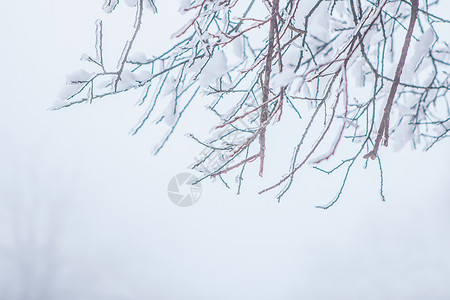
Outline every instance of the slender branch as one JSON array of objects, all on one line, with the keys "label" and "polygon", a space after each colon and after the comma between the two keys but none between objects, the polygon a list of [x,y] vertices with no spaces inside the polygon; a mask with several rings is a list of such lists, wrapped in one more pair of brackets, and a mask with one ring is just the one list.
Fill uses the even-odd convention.
[{"label": "slender branch", "polygon": [[272,10],[269,33],[268,42],[268,47],[264,72],[264,80],[262,88],[262,103],[260,118],[260,123],[261,128],[259,138],[260,149],[259,154],[260,161],[259,176],[262,177],[263,175],[266,144],[266,123],[269,114],[267,101],[269,101],[269,86],[272,69],[273,51],[274,53],[275,35],[276,28],[278,25],[277,18],[279,7],[279,0],[273,0],[272,6]]},{"label": "slender branch", "polygon": [[137,5],[136,20],[135,18],[134,29],[133,34],[131,38],[126,44],[122,53],[121,59],[119,61],[118,67],[117,76],[114,82],[114,91],[117,92],[118,81],[119,82],[120,81],[120,77],[124,69],[124,67],[127,61],[128,56],[137,36],[138,33],[141,27],[142,18],[143,14],[143,0],[138,0]]},{"label": "slender branch", "polygon": [[377,155],[381,141],[384,137],[384,145],[388,147],[389,132],[389,128],[390,116],[392,107],[398,86],[400,82],[401,76],[408,52],[409,46],[410,46],[414,28],[417,18],[419,6],[419,0],[411,0],[411,12],[410,21],[406,36],[404,42],[400,58],[397,67],[395,74],[394,80],[392,84],[388,98],[378,132],[373,149],[373,150],[366,154],[363,158],[370,158],[373,160],[377,158]]}]

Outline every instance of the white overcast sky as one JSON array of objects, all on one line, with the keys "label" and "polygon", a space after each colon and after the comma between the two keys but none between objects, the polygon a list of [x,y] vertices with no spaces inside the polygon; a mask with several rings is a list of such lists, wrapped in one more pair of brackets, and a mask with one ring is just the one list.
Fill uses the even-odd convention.
[{"label": "white overcast sky", "polygon": [[[142,112],[136,110],[134,95],[107,98],[91,105],[83,105],[56,112],[47,111],[64,83],[66,74],[81,67],[80,54],[93,52],[94,23],[97,18],[104,18],[104,32],[111,39],[105,42],[105,49],[111,49],[110,57],[116,57],[122,50],[113,43],[124,43],[133,22],[133,11],[129,8],[119,9],[116,15],[105,16],[101,10],[102,0],[3,1],[0,11],[1,62],[0,85],[0,299],[352,299],[450,299],[450,279],[450,141],[444,141],[426,153],[405,148],[400,152],[382,149],[387,202],[380,202],[377,165],[371,164],[367,170],[355,169],[341,200],[334,208],[326,211],[315,209],[315,205],[327,203],[340,183],[311,170],[303,172],[281,204],[272,195],[256,196],[258,182],[247,181],[241,197],[217,183],[204,182],[201,200],[191,208],[178,208],[169,201],[166,189],[171,177],[186,170],[195,154],[182,150],[190,148],[181,131],[158,157],[151,156],[151,150],[156,141],[150,129],[135,136],[127,135]],[[179,2],[174,0],[157,1],[161,15],[147,15],[144,21],[149,29],[148,51],[156,52],[166,47],[169,35],[183,24],[176,13]],[[450,18],[450,5],[444,0],[440,11]]]}]

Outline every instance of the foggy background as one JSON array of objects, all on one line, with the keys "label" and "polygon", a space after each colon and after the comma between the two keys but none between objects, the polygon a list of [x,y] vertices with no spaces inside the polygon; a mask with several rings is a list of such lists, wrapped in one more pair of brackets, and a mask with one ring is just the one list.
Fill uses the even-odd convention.
[{"label": "foggy background", "polygon": [[[120,6],[112,15],[105,15],[101,9],[103,1],[44,0],[40,1],[3,1],[0,11],[1,62],[0,83],[0,299],[360,299],[450,299],[450,177],[450,141],[441,142],[426,153],[410,150],[409,144],[399,152],[381,148],[386,202],[379,200],[379,167],[373,162],[366,171],[358,165],[352,172],[343,196],[333,208],[325,211],[314,207],[332,199],[341,181],[309,169],[303,170],[282,202],[278,204],[272,192],[258,197],[256,193],[264,183],[245,180],[241,196],[217,182],[204,181],[201,199],[193,207],[181,208],[171,203],[167,195],[167,184],[173,176],[186,170],[196,152],[180,129],[157,157],[151,155],[152,146],[159,141],[151,126],[134,137],[127,134],[143,113],[134,107],[138,94],[119,95],[58,111],[48,111],[64,83],[66,74],[84,66],[78,59],[82,53],[94,53],[94,22],[98,17],[104,20],[105,50],[111,63],[116,61],[129,34],[134,20],[134,9]],[[178,0],[156,1],[160,14],[143,16],[148,40],[142,39],[147,53],[156,53],[167,47],[170,35],[184,23],[177,13]],[[201,123],[195,111],[186,113],[187,122]],[[449,19],[450,4],[442,2],[440,14]],[[266,183],[273,182],[280,174],[269,175]]]}]

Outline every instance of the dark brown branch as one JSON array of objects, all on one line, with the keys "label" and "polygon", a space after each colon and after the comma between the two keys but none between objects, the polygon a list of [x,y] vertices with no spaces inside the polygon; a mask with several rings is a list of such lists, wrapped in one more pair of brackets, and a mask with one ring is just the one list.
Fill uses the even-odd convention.
[{"label": "dark brown branch", "polygon": [[418,13],[419,7],[419,0],[411,0],[411,12],[410,21],[407,33],[404,42],[400,58],[396,70],[394,80],[391,87],[387,102],[385,107],[384,112],[377,135],[374,146],[373,150],[368,153],[363,157],[366,159],[371,158],[372,160],[376,158],[379,148],[382,139],[384,138],[384,145],[388,147],[390,114],[398,86],[399,85],[403,69],[405,63],[413,32]]},{"label": "dark brown branch", "polygon": [[268,46],[264,75],[264,80],[262,88],[262,103],[260,119],[260,123],[261,129],[259,137],[260,150],[259,155],[260,159],[260,163],[259,176],[263,176],[264,167],[265,149],[265,143],[266,122],[268,118],[269,110],[268,112],[269,90],[269,86],[272,69],[272,64],[274,48],[275,38],[274,39],[276,28],[278,25],[277,18],[279,7],[279,0],[273,0],[272,6],[272,10],[269,33]]}]

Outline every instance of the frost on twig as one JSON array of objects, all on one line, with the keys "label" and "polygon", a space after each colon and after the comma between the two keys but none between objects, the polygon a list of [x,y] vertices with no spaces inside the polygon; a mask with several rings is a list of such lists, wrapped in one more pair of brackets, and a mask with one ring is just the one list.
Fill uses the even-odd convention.
[{"label": "frost on twig", "polygon": [[[174,43],[161,53],[140,53],[134,46],[148,11],[157,12],[153,0],[128,0],[124,3],[137,9],[130,39],[125,41],[115,69],[110,70],[104,63],[103,24],[100,20],[96,22],[95,56],[83,55],[82,59],[96,68],[97,72],[78,71],[71,74],[53,109],[59,109],[83,102],[92,102],[111,95],[136,90],[142,91],[137,106],[146,105],[147,109],[130,133],[137,134],[144,126],[165,124],[169,128],[154,150],[155,155],[162,150],[177,128],[184,114],[200,94],[210,101],[205,111],[197,114],[213,114],[218,120],[208,138],[200,137],[193,133],[186,135],[203,148],[191,167],[204,175],[199,180],[220,178],[228,187],[223,175],[234,174],[240,192],[245,168],[259,163],[259,175],[267,174],[266,161],[279,159],[268,154],[267,149],[276,148],[270,135],[278,122],[287,121],[292,131],[283,133],[283,139],[296,141],[291,160],[279,180],[260,192],[278,189],[278,199],[282,198],[293,184],[295,175],[308,164],[328,175],[346,167],[340,190],[330,203],[319,207],[328,208],[340,198],[352,168],[359,159],[369,164],[363,157],[377,159],[381,183],[380,194],[384,200],[380,147],[390,139],[395,150],[408,144],[428,149],[450,134],[449,80],[450,48],[435,29],[437,23],[450,24],[430,11],[439,1],[431,3],[401,0],[266,0],[262,1],[222,0],[182,0],[178,11],[190,18],[172,37]],[[119,5],[119,1],[105,0],[103,10],[109,14]],[[245,176],[254,176],[247,171]]]}]

